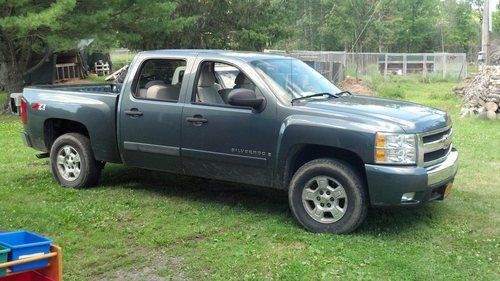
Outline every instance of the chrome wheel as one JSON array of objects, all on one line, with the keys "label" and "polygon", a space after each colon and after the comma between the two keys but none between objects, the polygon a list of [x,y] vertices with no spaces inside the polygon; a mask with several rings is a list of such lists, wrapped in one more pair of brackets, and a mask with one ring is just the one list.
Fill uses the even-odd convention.
[{"label": "chrome wheel", "polygon": [[321,223],[333,223],[341,219],[346,214],[348,201],[345,189],[340,183],[331,177],[323,176],[318,176],[308,181],[302,192],[302,201],[308,215],[315,220]]},{"label": "chrome wheel", "polygon": [[57,166],[59,174],[63,177],[64,180],[69,181],[73,181],[77,179],[80,174],[81,170],[81,161],[80,156],[76,150],[76,149],[69,145],[65,145],[61,147],[57,154]]}]

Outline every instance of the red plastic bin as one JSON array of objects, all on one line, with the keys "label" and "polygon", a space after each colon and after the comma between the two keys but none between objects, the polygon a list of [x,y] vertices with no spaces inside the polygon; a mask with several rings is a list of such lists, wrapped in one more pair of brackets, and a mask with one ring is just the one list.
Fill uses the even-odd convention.
[{"label": "red plastic bin", "polygon": [[14,274],[4,277],[0,277],[0,281],[55,281],[55,280],[45,276],[35,271],[27,271],[22,273]]}]

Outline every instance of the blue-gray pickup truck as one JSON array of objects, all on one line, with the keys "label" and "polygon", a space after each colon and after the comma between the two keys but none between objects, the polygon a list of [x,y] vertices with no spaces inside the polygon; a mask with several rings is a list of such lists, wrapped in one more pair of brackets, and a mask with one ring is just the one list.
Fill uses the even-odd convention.
[{"label": "blue-gray pickup truck", "polygon": [[452,127],[449,115],[443,111],[413,103],[356,95],[340,90],[308,65],[296,59],[276,55],[208,50],[164,50],[139,53],[133,60],[123,82],[111,84],[39,87],[25,87],[20,109],[24,130],[22,136],[26,145],[40,151],[39,157],[49,157],[54,178],[63,186],[78,188],[96,185],[106,162],[118,163],[141,168],[287,190],[291,210],[298,222],[309,231],[343,233],[353,231],[363,222],[370,206],[417,205],[430,201],[445,199],[456,175],[458,151],[451,145]]}]

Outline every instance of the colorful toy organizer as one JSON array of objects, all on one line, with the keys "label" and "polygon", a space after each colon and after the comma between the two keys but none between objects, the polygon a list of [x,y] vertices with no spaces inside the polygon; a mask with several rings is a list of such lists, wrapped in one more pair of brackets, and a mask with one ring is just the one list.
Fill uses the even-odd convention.
[{"label": "colorful toy organizer", "polygon": [[62,281],[62,252],[60,247],[52,244],[52,240],[31,232],[25,231],[0,233],[0,281]]}]

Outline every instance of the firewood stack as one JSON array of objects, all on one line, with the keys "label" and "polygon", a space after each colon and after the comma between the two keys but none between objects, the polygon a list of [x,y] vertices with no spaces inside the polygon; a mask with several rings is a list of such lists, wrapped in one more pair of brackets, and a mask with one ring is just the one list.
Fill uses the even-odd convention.
[{"label": "firewood stack", "polygon": [[481,118],[493,120],[500,117],[500,66],[486,66],[484,70],[468,81],[459,86],[455,87],[454,91],[457,96],[463,100],[463,106],[460,113],[460,117],[473,116],[478,116]]}]

